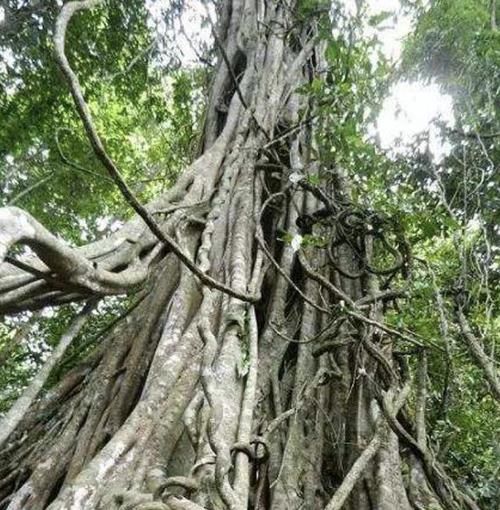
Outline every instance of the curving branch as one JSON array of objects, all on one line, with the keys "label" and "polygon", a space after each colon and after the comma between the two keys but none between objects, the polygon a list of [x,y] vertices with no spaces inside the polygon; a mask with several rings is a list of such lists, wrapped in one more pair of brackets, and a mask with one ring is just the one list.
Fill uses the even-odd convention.
[{"label": "curving branch", "polygon": [[[25,310],[35,310],[48,306],[57,306],[74,301],[80,301],[87,298],[91,290],[69,282],[49,268],[41,261],[36,252],[22,256],[18,259],[8,255],[4,258],[4,264],[0,263],[0,314],[9,313],[15,313]],[[140,223],[140,219],[136,218],[130,221],[117,232],[106,238],[89,244],[73,248],[75,254],[85,259],[101,271],[106,271],[117,274],[137,264],[139,257],[144,265],[150,265],[144,258],[151,253],[150,262],[154,257],[150,250],[160,251],[163,247]],[[130,290],[125,288],[120,291],[113,289],[110,294],[124,293]],[[65,244],[58,238],[57,242]]]},{"label": "curving branch", "polygon": [[91,145],[96,156],[106,169],[127,202],[144,221],[154,235],[171,250],[188,269],[197,276],[202,283],[209,287],[214,288],[234,297],[246,302],[258,302],[258,297],[236,291],[201,271],[197,265],[169,235],[163,231],[145,206],[141,204],[125,181],[115,163],[105,150],[103,143],[94,125],[90,110],[84,98],[78,78],[70,66],[65,53],[65,40],[66,32],[69,22],[75,13],[81,10],[93,8],[103,0],[84,0],[65,3],[57,19],[54,39],[56,60],[64,77],[67,82],[77,110]]},{"label": "curving branch", "polygon": [[[81,291],[89,291],[96,294],[114,294],[121,293],[144,282],[148,274],[148,265],[157,254],[158,250],[152,250],[143,261],[137,261],[125,270],[117,273],[99,268],[98,264],[85,257],[52,234],[28,213],[16,207],[5,207],[0,210],[0,264],[5,261],[8,251],[15,245],[24,245],[29,246],[52,272],[61,277],[64,283],[69,283]],[[46,277],[54,282],[54,275],[35,270],[38,276]]]}]

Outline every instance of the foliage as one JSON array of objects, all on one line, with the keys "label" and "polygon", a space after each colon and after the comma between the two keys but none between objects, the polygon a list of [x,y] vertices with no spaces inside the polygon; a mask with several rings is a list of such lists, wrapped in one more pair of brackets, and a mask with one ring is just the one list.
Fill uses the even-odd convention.
[{"label": "foliage", "polygon": [[[99,236],[113,223],[109,218],[124,217],[123,201],[94,156],[74,111],[69,93],[55,66],[51,41],[57,6],[55,2],[29,13],[17,12],[14,4],[6,8],[15,25],[19,24],[20,30],[8,25],[0,38],[0,47],[6,58],[0,70],[0,108],[3,124],[0,134],[0,181],[2,185],[4,205],[13,202],[29,211],[52,230],[57,231],[66,239],[79,243]],[[193,155],[196,149],[201,94],[205,76],[198,70],[166,71],[151,67],[151,35],[146,23],[147,15],[143,1],[126,3],[112,2],[108,7],[87,12],[76,19],[68,36],[69,57],[81,81],[99,130],[125,178],[142,199],[147,199],[169,186],[179,171]]]},{"label": "foliage", "polygon": [[[428,137],[416,140],[408,152],[416,155],[412,158],[401,157],[393,164],[381,163],[385,170],[374,173],[387,185],[397,192],[395,207],[399,201],[405,227],[416,261],[425,260],[426,265],[417,265],[410,289],[411,305],[395,315],[394,319],[442,345],[447,355],[430,357],[429,379],[432,403],[429,408],[432,438],[455,476],[466,484],[485,508],[495,508],[498,502],[498,462],[497,433],[499,426],[497,406],[489,394],[480,370],[471,361],[455,316],[458,292],[465,292],[467,316],[495,365],[499,338],[498,314],[500,302],[498,292],[499,272],[498,189],[499,138],[487,136],[499,130],[497,95],[500,85],[499,65],[500,47],[499,32],[492,27],[489,1],[458,1],[436,0],[419,18],[414,32],[406,45],[400,75],[420,79],[435,78],[444,90],[453,95],[456,122],[454,130],[441,126],[441,141],[450,145],[449,154],[437,162],[428,148]],[[443,303],[438,306],[436,294],[439,290]],[[381,196],[381,207],[389,202]]]},{"label": "foliage", "polygon": [[[95,157],[74,110],[67,88],[55,66],[52,44],[53,27],[59,7],[56,1],[20,8],[15,1],[5,5],[6,21],[0,32],[0,50],[5,60],[0,66],[0,114],[3,120],[0,132],[0,184],[2,188],[2,205],[14,204],[27,210],[48,228],[72,244],[78,245],[104,237],[131,215],[120,194]],[[169,187],[182,169],[196,154],[207,74],[199,68],[181,69],[153,65],[152,36],[147,24],[148,14],[142,1],[122,3],[111,0],[105,7],[87,12],[75,18],[68,33],[69,57],[81,81],[98,129],[124,177],[141,199],[146,201]],[[74,315],[77,307],[71,305],[41,316],[30,314],[10,319],[0,328],[0,354],[26,322],[32,325],[0,369],[0,412],[8,408],[44,361]],[[129,305],[129,299],[112,299],[99,306],[99,313],[68,350],[60,367],[52,374],[49,386],[83,357],[94,345],[96,333]]]},{"label": "foliage", "polygon": [[[455,132],[443,127],[442,135],[451,145],[450,153],[438,163],[429,151],[420,150],[425,139],[415,139],[411,156],[388,157],[367,135],[367,127],[375,117],[390,78],[391,65],[380,53],[375,39],[364,37],[360,17],[353,19],[339,9],[333,26],[322,17],[320,31],[326,38],[326,73],[315,76],[299,91],[321,105],[313,118],[307,110],[301,116],[316,126],[319,132],[310,159],[320,167],[305,174],[308,185],[332,190],[339,173],[351,176],[353,205],[382,217],[386,238],[396,245],[403,235],[413,251],[411,274],[396,276],[392,286],[406,292],[405,306],[395,305],[386,315],[393,326],[414,331],[429,349],[428,412],[430,442],[458,479],[464,483],[485,508],[494,508],[498,495],[497,483],[499,451],[494,439],[500,427],[498,411],[478,367],[471,361],[455,319],[457,287],[466,294],[468,318],[494,363],[500,336],[498,285],[500,281],[498,177],[499,138],[481,136],[499,131],[497,98],[500,87],[500,34],[491,25],[490,1],[485,0],[436,0],[419,17],[414,33],[407,44],[399,76],[438,79],[442,87],[454,95],[457,124]],[[0,129],[0,176],[5,204],[15,201],[49,228],[76,245],[112,231],[114,218],[126,219],[130,214],[90,149],[53,61],[50,41],[58,2],[49,2],[37,12],[17,12],[10,29],[0,37],[0,49],[10,56],[0,71],[0,106],[3,123]],[[80,78],[99,131],[125,178],[144,202],[172,185],[178,173],[196,154],[206,74],[198,69],[165,69],[152,66],[151,39],[143,2],[133,0],[79,15],[70,31],[71,62]],[[30,334],[13,352],[0,371],[0,412],[4,411],[30,379],[75,313],[75,305],[58,310],[55,316],[37,318]],[[126,300],[111,300],[72,346],[49,384],[54,383],[93,347],[96,334],[131,304]],[[299,21],[330,11],[324,1],[299,1]],[[323,251],[329,240],[318,234],[301,236],[297,247]],[[0,326],[0,350],[9,343],[20,319]],[[394,261],[374,244],[376,265],[384,267]],[[369,18],[368,24],[376,27],[390,16],[384,12]],[[293,244],[298,238],[284,232],[282,241]],[[247,373],[247,352],[242,361],[242,376]],[[404,353],[409,347],[401,341],[396,347]],[[410,357],[410,369],[416,371],[416,362]],[[242,339],[247,335],[246,315]],[[23,29],[13,30],[17,22]]]},{"label": "foliage", "polygon": [[[353,196],[359,205],[375,210],[401,229],[412,249],[413,259],[410,279],[392,282],[407,294],[406,304],[389,311],[387,318],[394,326],[413,331],[429,345],[429,394],[428,414],[430,438],[440,457],[485,508],[495,508],[498,501],[498,464],[500,453],[496,444],[500,424],[497,404],[489,393],[480,369],[471,360],[455,316],[457,287],[465,287],[469,319],[495,364],[500,337],[499,310],[500,255],[498,178],[499,138],[481,135],[499,132],[497,95],[500,88],[500,35],[491,25],[490,1],[437,1],[419,15],[415,30],[405,46],[402,65],[393,75],[393,79],[437,79],[444,90],[453,93],[456,123],[454,131],[438,124],[442,143],[450,146],[449,155],[437,162],[429,148],[429,133],[417,137],[403,155],[387,155],[366,136],[367,124],[376,117],[391,70],[390,65],[381,57],[374,66],[373,56],[377,51],[377,40],[343,35],[330,39],[326,52],[330,67],[326,78],[314,78],[302,93],[315,96],[320,106],[317,122],[321,129],[315,158],[321,163],[320,182],[316,174],[307,178],[311,184],[328,183],[330,168],[342,168],[354,182]],[[323,247],[314,236],[300,239],[301,246]],[[371,23],[383,21],[388,15],[381,12]],[[284,240],[293,244],[294,240],[288,233]],[[390,264],[390,260],[379,259],[380,265]],[[406,352],[407,346],[402,342],[399,349]]]}]

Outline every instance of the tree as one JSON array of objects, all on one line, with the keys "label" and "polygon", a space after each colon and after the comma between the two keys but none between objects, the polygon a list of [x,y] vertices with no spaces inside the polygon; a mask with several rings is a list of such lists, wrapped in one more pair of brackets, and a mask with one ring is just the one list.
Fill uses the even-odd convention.
[{"label": "tree", "polygon": [[[57,60],[94,153],[137,216],[107,238],[75,249],[55,236],[30,214],[13,206],[0,209],[2,310],[5,314],[83,301],[85,306],[69,325],[45,366],[3,419],[0,493],[2,509],[116,508],[147,509],[288,508],[365,509],[478,508],[475,502],[453,483],[433,454],[426,435],[426,364],[429,353],[442,347],[384,321],[384,313],[396,305],[403,292],[394,282],[405,282],[412,270],[411,252],[399,222],[356,201],[348,173],[327,152],[321,125],[321,94],[341,94],[330,63],[340,45],[329,45],[324,36],[332,31],[328,5],[323,2],[257,3],[228,0],[219,5],[217,26],[212,29],[219,59],[212,78],[199,157],[185,169],[172,187],[144,206],[126,182],[100,136],[78,78],[66,56],[67,27],[78,12],[98,6],[99,0],[67,1],[57,17],[54,41]],[[51,372],[104,295],[129,295],[127,311],[99,332],[96,346],[37,399]],[[30,247],[34,255],[16,256],[16,246]]]},{"label": "tree", "polygon": [[[445,362],[430,361],[434,368],[430,391],[440,395],[432,406],[430,422],[443,459],[448,456],[447,465],[456,478],[472,485],[482,507],[498,506],[496,430],[498,426],[498,407],[492,395],[498,394],[498,358],[494,352],[498,339],[498,252],[499,248],[498,211],[498,103],[495,98],[500,76],[498,72],[499,40],[495,21],[498,10],[496,2],[484,1],[480,2],[437,0],[420,16],[415,29],[405,48],[404,69],[436,81],[444,91],[453,97],[455,119],[453,128],[438,124],[434,128],[449,149],[439,158],[413,158],[409,168],[391,175],[393,180],[409,185],[406,209],[423,221],[415,230],[422,242],[413,244],[414,254],[424,259],[428,265],[427,286],[422,278],[415,278],[413,283],[419,285],[419,303],[413,302],[410,323],[414,325],[425,316],[427,324],[433,315],[447,341]],[[428,217],[431,209],[433,220],[427,223],[422,214]],[[415,191],[414,202],[410,190]],[[437,299],[428,299],[433,293]]]}]

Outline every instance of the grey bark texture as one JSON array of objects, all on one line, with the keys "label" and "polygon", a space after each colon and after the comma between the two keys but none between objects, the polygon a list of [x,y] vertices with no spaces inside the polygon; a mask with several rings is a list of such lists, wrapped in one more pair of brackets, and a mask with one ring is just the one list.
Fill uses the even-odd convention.
[{"label": "grey bark texture", "polygon": [[[12,207],[0,212],[4,264],[0,265],[0,311],[14,312],[130,290],[130,286],[142,285],[137,305],[103,335],[94,351],[30,406],[0,451],[0,510],[94,510],[343,509],[353,510],[422,508],[421,501],[430,502],[437,508],[476,508],[451,483],[419,444],[423,444],[423,426],[420,420],[418,443],[400,423],[412,377],[391,352],[395,338],[422,347],[418,339],[383,324],[383,303],[398,296],[379,290],[375,270],[367,271],[347,241],[323,250],[280,242],[280,231],[301,235],[300,219],[309,218],[327,201],[333,208],[330,222],[312,227],[330,240],[346,230],[370,258],[370,245],[349,222],[349,183],[337,168],[320,168],[312,156],[315,128],[306,120],[314,107],[296,89],[326,71],[316,20],[298,21],[295,2],[227,0],[220,3],[216,39],[220,56],[208,101],[202,152],[167,193],[145,207],[127,198],[139,214],[109,239],[77,249],[69,248],[23,211]],[[66,69],[66,78],[96,153],[117,183],[122,179],[89,120],[76,76]],[[60,64],[64,69],[64,32],[72,14],[97,2],[65,3],[56,38]],[[296,172],[332,175],[324,190],[289,178]],[[37,255],[17,262],[8,257],[8,249],[16,243],[27,243]],[[193,222],[188,213],[204,203],[203,222]]]}]

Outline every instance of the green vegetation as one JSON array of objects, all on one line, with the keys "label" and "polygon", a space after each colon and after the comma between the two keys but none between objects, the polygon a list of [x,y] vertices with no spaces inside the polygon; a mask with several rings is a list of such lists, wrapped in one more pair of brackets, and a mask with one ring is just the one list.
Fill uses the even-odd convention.
[{"label": "green vegetation", "polygon": [[[417,2],[402,2],[417,21],[405,44],[401,64],[396,67],[384,57],[376,40],[366,36],[367,25],[376,30],[392,15],[384,12],[370,17],[362,7],[357,16],[348,17],[334,1],[335,21],[321,24],[321,34],[328,32],[325,54],[328,68],[299,90],[319,106],[308,120],[309,111],[300,112],[318,131],[309,157],[319,165],[304,177],[311,188],[334,189],[340,169],[351,182],[353,201],[363,214],[363,228],[381,229],[387,242],[373,241],[373,266],[389,268],[399,256],[387,248],[387,243],[408,255],[402,275],[389,275],[386,283],[405,296],[385,312],[388,323],[400,330],[411,331],[428,347],[427,402],[426,415],[429,444],[457,482],[485,509],[495,510],[500,503],[499,404],[481,366],[471,352],[460,316],[465,320],[493,369],[498,371],[500,334],[500,102],[500,32],[496,26],[500,6],[489,0],[433,0],[424,8]],[[30,212],[41,223],[75,246],[103,238],[131,216],[131,210],[94,155],[53,58],[52,35],[59,2],[51,1],[38,10],[14,13],[16,2],[7,2],[5,22],[0,25],[0,113],[0,179],[2,205],[14,204]],[[122,2],[111,0],[107,6],[77,15],[68,35],[69,58],[84,87],[84,92],[106,147],[143,204],[170,187],[181,172],[198,154],[211,67],[160,64],[159,47],[148,24],[148,12],[143,1]],[[367,134],[392,84],[400,80],[432,80],[453,97],[455,124],[453,128],[434,122],[442,141],[450,149],[440,161],[429,150],[429,137],[424,133],[404,152],[385,153]],[[80,307],[71,303],[45,314],[9,316],[0,327],[0,356],[6,352],[0,370],[0,412],[5,412],[36,372]],[[135,301],[131,296],[108,298],[66,354],[62,365],[53,372],[47,386],[52,386],[95,347],[102,332]],[[322,1],[299,1],[299,23],[314,15],[323,18],[332,6]],[[302,249],[323,250],[328,243],[322,233],[310,233],[301,238]],[[394,346],[415,374],[419,367],[414,350],[402,341]],[[240,377],[248,373],[248,315],[240,327],[245,350]],[[294,243],[294,235],[283,231],[280,238],[286,244]]]}]

